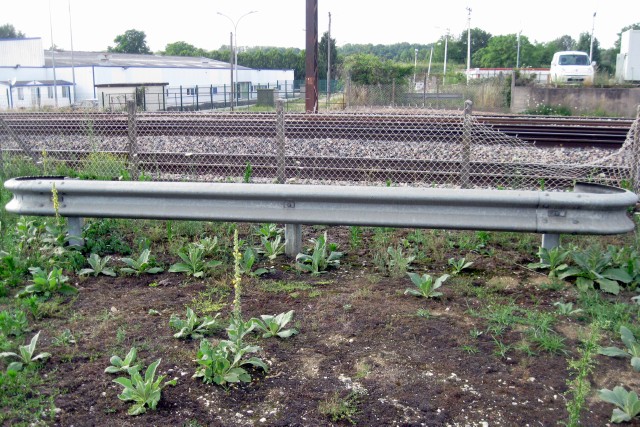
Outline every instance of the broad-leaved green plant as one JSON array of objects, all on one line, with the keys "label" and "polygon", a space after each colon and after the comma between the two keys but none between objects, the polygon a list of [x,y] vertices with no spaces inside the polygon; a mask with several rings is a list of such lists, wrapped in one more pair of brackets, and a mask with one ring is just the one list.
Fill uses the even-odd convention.
[{"label": "broad-leaved green plant", "polygon": [[187,248],[183,248],[178,252],[178,256],[184,261],[172,265],[169,269],[169,272],[179,273],[180,272],[199,278],[204,276],[209,271],[220,265],[222,262],[214,260],[210,261],[205,261],[204,256],[204,249],[197,245],[191,244]]},{"label": "broad-leaved green plant", "polygon": [[162,389],[169,385],[176,385],[176,379],[171,380],[161,384],[166,375],[161,375],[155,378],[157,368],[161,361],[160,358],[147,367],[144,378],[141,376],[137,369],[129,369],[130,378],[120,377],[112,381],[124,387],[124,389],[118,398],[124,401],[134,401],[133,405],[128,411],[128,415],[138,415],[146,412],[147,408],[155,410],[157,405],[161,398],[161,393]]},{"label": "broad-leaved green plant", "polygon": [[636,372],[640,372],[640,343],[637,342],[635,337],[631,331],[625,326],[621,326],[620,329],[621,341],[626,345],[626,350],[615,347],[610,347],[600,348],[599,353],[607,356],[631,358],[631,365]]},{"label": "broad-leaved green plant", "polygon": [[339,267],[340,263],[340,259],[344,253],[335,251],[337,249],[337,245],[327,243],[327,231],[323,234],[316,239],[311,239],[311,241],[314,245],[311,255],[300,253],[296,256],[297,268],[302,271],[317,275],[325,272],[330,267]]},{"label": "broad-leaved green plant", "polygon": [[634,418],[640,413],[640,401],[637,395],[634,391],[629,392],[622,387],[616,386],[613,390],[603,389],[599,390],[599,397],[606,402],[616,405],[612,413],[611,422],[618,423],[631,421]]},{"label": "broad-leaved green plant", "polygon": [[186,338],[198,339],[216,332],[217,330],[222,328],[218,319],[220,313],[217,313],[213,318],[206,316],[203,318],[199,318],[191,308],[186,308],[186,319],[184,320],[180,319],[177,315],[173,314],[169,321],[169,325],[178,332],[174,334],[174,337],[179,338],[188,339]]},{"label": "broad-leaved green plant", "polygon": [[123,360],[119,356],[115,355],[110,358],[111,366],[107,367],[104,372],[107,373],[111,373],[128,372],[130,369],[139,370],[140,366],[138,365],[132,365],[135,363],[137,356],[137,349],[133,346]]},{"label": "broad-leaved green plant", "polygon": [[110,256],[106,256],[102,258],[96,253],[92,253],[87,260],[91,268],[85,268],[79,271],[77,275],[88,275],[90,274],[96,277],[101,274],[113,277],[117,276],[116,275],[115,271],[107,265],[111,258]]},{"label": "broad-leaved green plant", "polygon": [[144,273],[150,274],[154,274],[162,272],[164,270],[162,268],[154,266],[154,263],[150,259],[150,250],[145,248],[137,259],[127,257],[121,259],[129,267],[124,267],[119,270],[122,272],[134,274],[137,276]]},{"label": "broad-leaved green plant", "polygon": [[257,329],[263,332],[262,338],[268,338],[276,336],[283,338],[287,338],[298,333],[298,332],[295,328],[285,329],[286,325],[292,320],[294,314],[294,309],[277,315],[261,315],[260,318],[255,318],[251,319]]},{"label": "broad-leaved green plant", "polygon": [[62,269],[55,267],[48,273],[39,267],[31,267],[29,270],[32,276],[32,284],[25,287],[24,290],[17,294],[17,297],[21,297],[29,295],[38,295],[48,298],[57,293],[65,295],[74,294],[78,292],[77,289],[67,283],[69,279],[67,276],[63,275]]},{"label": "broad-leaved green plant", "polygon": [[40,353],[34,356],[35,351],[40,332],[40,330],[31,340],[28,345],[19,346],[18,353],[10,352],[6,352],[0,353],[0,358],[14,358],[19,360],[10,363],[8,366],[7,371],[19,371],[28,366],[40,360],[44,360],[50,357],[52,355],[46,352]]},{"label": "broad-leaved green plant", "polygon": [[419,297],[430,298],[441,296],[443,294],[437,291],[449,277],[449,275],[445,274],[435,279],[430,275],[425,273],[422,276],[416,273],[408,273],[411,280],[417,289],[410,288],[406,289],[404,293],[407,295],[411,295]]}]

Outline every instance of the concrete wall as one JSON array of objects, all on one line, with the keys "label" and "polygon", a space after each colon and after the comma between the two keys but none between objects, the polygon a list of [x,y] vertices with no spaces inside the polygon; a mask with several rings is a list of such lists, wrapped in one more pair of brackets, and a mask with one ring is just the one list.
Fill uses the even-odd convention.
[{"label": "concrete wall", "polygon": [[570,108],[575,115],[584,114],[592,114],[597,111],[604,111],[610,115],[635,118],[637,114],[637,108],[640,103],[640,88],[604,88],[582,87],[565,87],[561,88],[545,87],[517,87],[512,91],[510,112],[519,113],[528,109],[533,109],[542,104],[553,106],[565,106]]}]

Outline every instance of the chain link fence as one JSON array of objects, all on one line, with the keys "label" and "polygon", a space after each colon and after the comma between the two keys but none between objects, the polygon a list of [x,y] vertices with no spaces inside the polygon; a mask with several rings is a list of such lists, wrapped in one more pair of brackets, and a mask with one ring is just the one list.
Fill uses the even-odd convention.
[{"label": "chain link fence", "polygon": [[4,169],[14,162],[27,160],[36,163],[42,175],[69,175],[92,179],[129,179],[218,182],[291,183],[390,186],[427,186],[455,188],[568,189],[577,180],[623,186],[638,182],[638,118],[634,123],[621,150],[594,148],[542,148],[508,135],[475,116],[469,101],[464,108],[441,110],[425,108],[399,110],[396,103],[375,109],[370,103],[365,112],[357,106],[340,112],[329,111],[313,114],[285,111],[285,101],[278,101],[276,112],[141,112],[131,100],[127,110],[109,112],[89,111],[58,113],[0,113],[0,164]]}]

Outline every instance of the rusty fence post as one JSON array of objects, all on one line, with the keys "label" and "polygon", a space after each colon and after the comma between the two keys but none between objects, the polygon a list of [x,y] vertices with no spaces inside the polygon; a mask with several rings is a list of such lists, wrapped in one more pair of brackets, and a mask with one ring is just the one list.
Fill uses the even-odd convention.
[{"label": "rusty fence post", "polygon": [[129,170],[132,180],[138,180],[138,161],[137,154],[138,156],[137,141],[137,129],[136,106],[135,101],[129,100],[127,102],[128,124],[128,156]]}]

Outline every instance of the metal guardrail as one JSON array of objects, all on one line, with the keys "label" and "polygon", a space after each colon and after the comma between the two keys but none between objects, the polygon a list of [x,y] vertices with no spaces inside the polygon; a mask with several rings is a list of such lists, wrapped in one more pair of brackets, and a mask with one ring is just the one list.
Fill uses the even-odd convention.
[{"label": "metal guardrail", "polygon": [[301,249],[300,224],[347,225],[527,232],[542,233],[549,237],[542,246],[556,246],[561,233],[602,235],[624,233],[634,229],[634,224],[627,215],[627,209],[637,204],[638,196],[630,191],[602,185],[578,183],[572,192],[503,191],[499,190],[462,190],[413,188],[215,183],[89,181],[71,179],[44,177],[26,177],[7,180],[4,185],[15,197],[5,206],[8,212],[26,215],[53,216],[52,187],[58,191],[60,215],[71,218],[92,217],[260,222],[286,223],[287,255],[296,255]]}]

